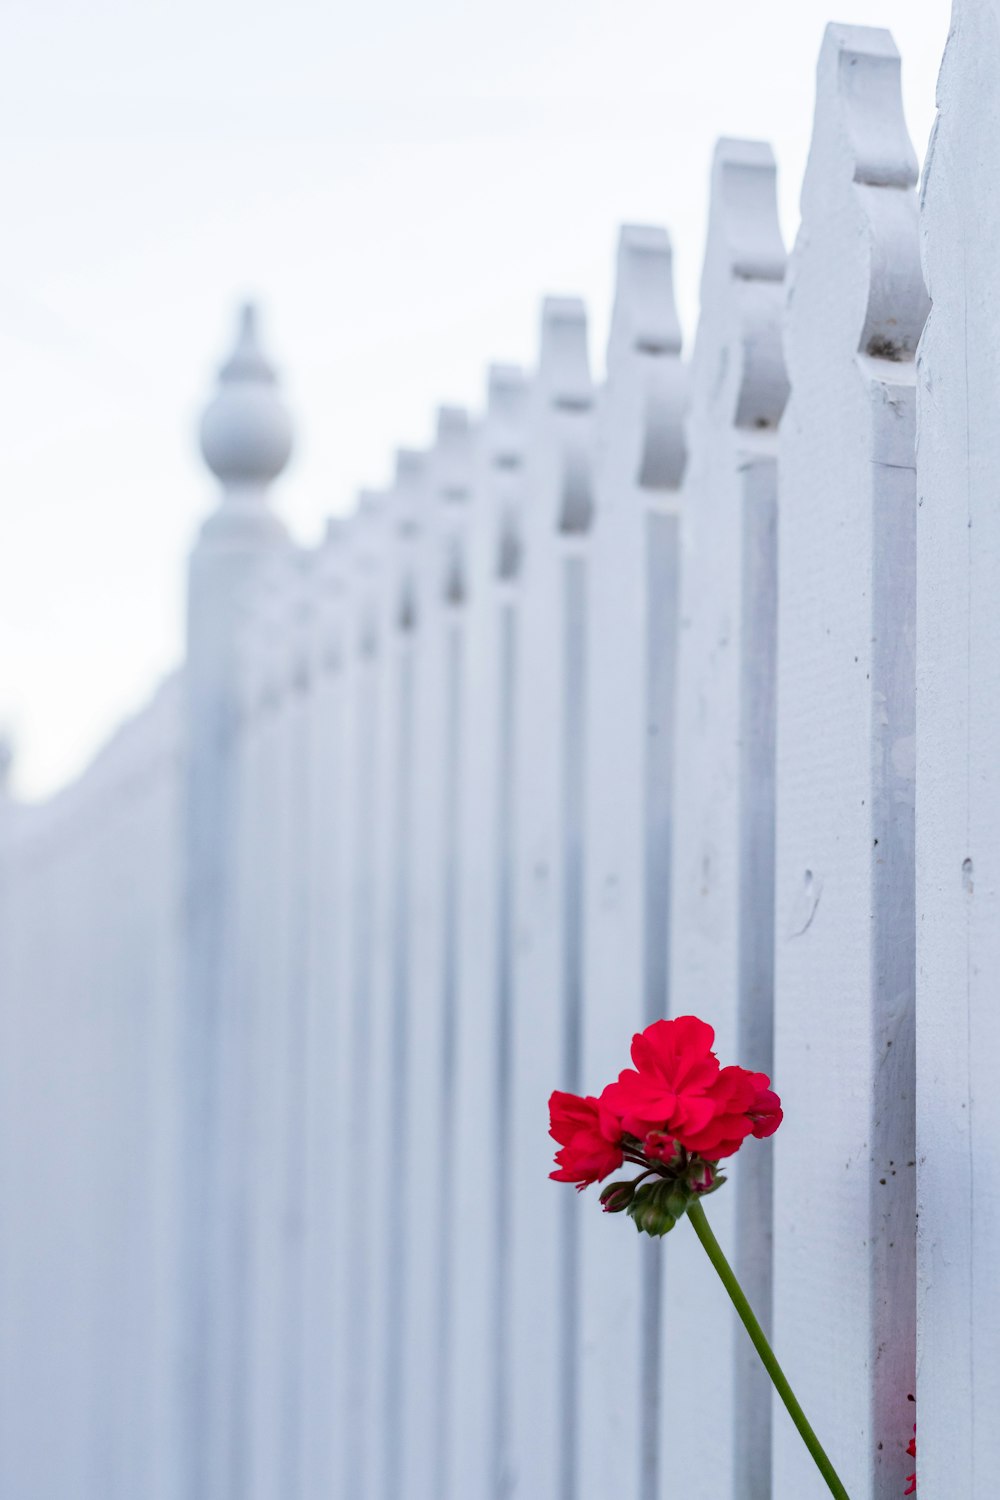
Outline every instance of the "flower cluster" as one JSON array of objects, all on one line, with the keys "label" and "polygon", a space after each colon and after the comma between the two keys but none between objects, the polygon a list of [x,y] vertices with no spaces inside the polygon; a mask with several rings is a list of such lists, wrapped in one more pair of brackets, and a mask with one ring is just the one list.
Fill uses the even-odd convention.
[{"label": "flower cluster", "polygon": [[719,1161],[733,1155],[750,1135],[761,1138],[772,1135],[782,1120],[782,1110],[767,1076],[735,1066],[721,1067],[713,1050],[714,1029],[696,1017],[687,1016],[658,1021],[634,1036],[631,1051],[634,1068],[624,1070],[597,1098],[554,1092],[550,1099],[550,1133],[560,1147],[552,1179],[575,1184],[579,1190],[610,1175],[627,1161],[644,1169],[637,1178],[610,1183],[600,1194],[605,1212],[627,1211],[639,1230],[658,1236],[669,1231],[696,1197],[715,1190],[725,1180],[718,1172]]}]

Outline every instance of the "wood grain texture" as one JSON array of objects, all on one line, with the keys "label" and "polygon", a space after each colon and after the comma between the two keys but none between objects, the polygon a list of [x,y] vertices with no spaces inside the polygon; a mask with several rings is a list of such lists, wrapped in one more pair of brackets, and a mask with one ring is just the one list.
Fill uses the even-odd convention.
[{"label": "wood grain texture", "polygon": [[[674,506],[684,459],[681,425],[686,386],[673,296],[671,242],[663,229],[631,225],[621,232],[606,378],[597,396],[594,495],[586,637],[586,856],[583,997],[580,1044],[580,1088],[595,1094],[627,1064],[631,1033],[666,1009],[665,969],[667,910],[664,869],[669,860],[669,814],[678,536]],[[580,1496],[652,1496],[656,1483],[653,1432],[660,1422],[656,1384],[659,1248],[640,1243],[586,1200],[580,1226],[578,1475]]]},{"label": "wood grain texture", "polygon": [[580,706],[578,665],[582,648],[583,576],[588,518],[592,401],[583,306],[577,299],[547,299],[543,307],[539,365],[528,418],[522,570],[519,591],[514,761],[514,941],[511,1050],[510,1338],[511,1344],[509,1428],[503,1470],[510,1495],[572,1496],[575,1441],[575,1268],[578,1203],[548,1183],[547,1098],[553,1087],[577,1087],[579,912],[574,905],[581,848],[570,845],[568,822],[575,811],[573,794],[584,748],[580,737],[567,734]]},{"label": "wood grain texture", "polygon": [[446,1398],[449,1404],[447,1491],[452,1496],[502,1493],[509,1401],[509,1124],[512,931],[513,769],[517,612],[517,558],[520,552],[528,390],[523,372],[510,366],[490,371],[485,416],[470,435],[465,497],[445,501],[450,509],[461,504],[467,523],[458,536],[451,527],[451,553],[448,586],[467,616],[462,681],[464,711],[458,795],[459,821],[458,998],[455,1049],[454,1135],[449,1159],[452,1310],[451,1343]]},{"label": "wood grain texture", "polygon": [[[681,628],[677,716],[670,1002],[672,1014],[701,1014],[714,1025],[720,1060],[772,1072],[775,622],[777,603],[777,430],[788,391],[781,345],[785,255],[778,226],[773,155],[765,143],[723,140],[716,146],[688,429],[690,459],[682,494]],[[710,1402],[719,1418],[720,1437],[708,1453],[686,1452],[671,1466],[670,1481],[693,1499],[731,1493],[741,1500],[763,1500],[770,1495],[770,1387],[726,1302],[717,1295],[702,1249],[685,1225],[668,1240],[664,1322],[663,1388],[665,1407],[680,1424],[691,1424]],[[766,1327],[771,1297],[771,1147],[750,1142],[733,1166],[734,1185],[709,1203],[712,1224]],[[734,1376],[720,1387],[716,1371],[732,1364]],[[693,1366],[688,1355],[693,1343],[703,1354]]]},{"label": "wood grain texture", "polygon": [[1000,1437],[991,1415],[1000,1399],[1000,1307],[993,1272],[999,1230],[996,1142],[1000,1123],[994,1076],[1000,1045],[995,983],[998,962],[997,869],[1000,796],[992,748],[1000,706],[1000,685],[994,648],[1000,558],[996,482],[1000,355],[993,335],[1000,291],[996,254],[1000,217],[1000,161],[995,140],[1000,108],[1000,15],[989,0],[964,0],[954,6],[951,33],[938,85],[938,115],[926,168],[922,220],[923,258],[932,307],[918,356],[918,483],[917,950],[918,1400],[920,1493],[976,1494],[1000,1463]]},{"label": "wood grain texture", "polygon": [[[885,31],[830,26],[819,59],[814,134],[802,194],[802,224],[790,264],[785,348],[791,391],[779,442],[779,575],[776,904],[775,1074],[788,1117],[776,1140],[774,1331],[779,1357],[855,1500],[887,1500],[902,1488],[914,1364],[913,817],[915,505],[913,356],[927,309],[918,259],[915,194],[916,164],[901,115],[898,54]],[[818,1497],[824,1489],[789,1422],[775,1411],[774,1484],[776,1492]]]}]

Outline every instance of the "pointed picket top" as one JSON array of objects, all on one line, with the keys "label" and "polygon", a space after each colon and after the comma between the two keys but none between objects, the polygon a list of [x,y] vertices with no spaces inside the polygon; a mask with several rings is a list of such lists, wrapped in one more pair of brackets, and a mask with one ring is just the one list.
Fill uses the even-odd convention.
[{"label": "pointed picket top", "polygon": [[890,32],[880,28],[828,23],[817,68],[817,134],[822,124],[830,124],[847,147],[855,182],[872,186],[914,187],[919,175],[917,159],[908,134],[902,107],[900,55]]},{"label": "pointed picket top", "polygon": [[802,225],[792,261],[793,293],[789,300],[790,364],[798,338],[820,337],[819,319],[838,344],[849,337],[859,353],[894,362],[912,361],[928,309],[913,229],[915,206],[912,195],[899,190],[915,187],[919,173],[902,111],[899,55],[890,34],[881,28],[828,25],[818,61],[815,123],[801,199]]},{"label": "pointed picket top", "polygon": [[[783,287],[787,258],[778,220],[775,159],[769,143],[723,138],[716,145],[713,161],[708,232],[701,284],[701,315],[695,353],[695,398],[715,416],[721,394],[731,422],[747,430],[776,429],[789,394],[782,343]],[[726,371],[720,385],[719,369]]]},{"label": "pointed picket top", "polygon": [[593,390],[587,350],[587,325],[586,310],[582,299],[575,297],[548,297],[543,300],[538,375],[539,391],[544,400],[554,407],[572,411],[588,409],[592,404]]},{"label": "pointed picket top", "polygon": [[620,229],[615,291],[607,358],[609,373],[622,353],[636,352],[654,355],[679,355],[682,345],[681,330],[675,303],[672,268],[672,247],[669,234],[664,228],[656,226],[625,225]]},{"label": "pointed picket top", "polygon": [[557,493],[556,528],[566,534],[584,533],[589,527],[593,509],[590,467],[589,429],[594,393],[587,352],[587,325],[585,304],[577,297],[548,297],[543,300],[537,384],[537,409],[558,414],[561,420],[552,431],[553,450],[560,474]]},{"label": "pointed picket top", "polygon": [[677,489],[684,474],[686,450],[683,426],[688,379],[681,360],[682,339],[674,295],[671,237],[663,227],[627,225],[620,230],[612,319],[607,350],[607,380],[602,390],[601,429],[619,451],[624,443],[629,451],[630,480],[649,490]]},{"label": "pointed picket top", "polygon": [[355,512],[350,519],[350,531],[355,558],[363,571],[370,571],[380,561],[381,537],[388,509],[388,497],[384,491],[364,487],[358,494]]},{"label": "pointed picket top", "polygon": [[392,618],[395,625],[402,630],[410,630],[415,626],[417,618],[416,560],[413,545],[428,521],[428,489],[431,478],[432,454],[411,448],[399,448],[396,453],[395,476],[389,499],[389,510],[392,528],[392,539],[390,543],[392,576],[390,586],[392,593]]},{"label": "pointed picket top", "polygon": [[523,542],[521,527],[519,476],[523,467],[527,440],[530,387],[524,371],[520,366],[496,363],[488,367],[487,398],[483,440],[486,461],[495,474],[495,511],[486,523],[493,527],[490,543],[495,577],[513,579],[519,570]]},{"label": "pointed picket top", "polygon": [[394,480],[391,491],[392,499],[391,504],[394,528],[406,535],[415,534],[421,523],[424,512],[425,486],[428,470],[428,456],[424,451],[403,447],[396,451]]},{"label": "pointed picket top", "polygon": [[468,586],[466,533],[469,519],[468,513],[473,491],[474,431],[467,409],[446,404],[438,408],[436,424],[436,441],[430,455],[429,464],[435,504],[443,507],[434,511],[433,525],[439,529],[444,549],[442,596],[447,604],[459,604],[465,601]]},{"label": "pointed picket top", "polygon": [[488,368],[485,428],[485,442],[490,464],[498,468],[517,468],[522,464],[524,455],[529,389],[525,373],[519,365],[495,363]]},{"label": "pointed picket top", "polygon": [[706,284],[719,274],[719,266],[725,266],[725,275],[750,281],[779,282],[784,279],[787,257],[778,219],[776,188],[777,167],[769,142],[725,137],[718,139],[713,158],[708,234],[702,280],[702,300],[712,288]]},{"label": "pointed picket top", "polygon": [[462,503],[471,497],[473,462],[473,429],[466,408],[450,405],[438,407],[436,423],[436,437],[432,461],[434,490],[438,498],[450,503]]}]

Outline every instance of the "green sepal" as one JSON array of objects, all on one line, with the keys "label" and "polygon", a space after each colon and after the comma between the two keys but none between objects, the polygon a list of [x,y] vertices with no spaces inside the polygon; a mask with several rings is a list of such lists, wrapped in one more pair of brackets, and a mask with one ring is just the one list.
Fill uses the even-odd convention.
[{"label": "green sepal", "polygon": [[669,1232],[676,1224],[676,1216],[670,1210],[669,1203],[677,1185],[669,1180],[660,1179],[655,1182],[642,1184],[636,1191],[631,1203],[626,1211],[636,1224],[637,1230],[659,1237]]}]

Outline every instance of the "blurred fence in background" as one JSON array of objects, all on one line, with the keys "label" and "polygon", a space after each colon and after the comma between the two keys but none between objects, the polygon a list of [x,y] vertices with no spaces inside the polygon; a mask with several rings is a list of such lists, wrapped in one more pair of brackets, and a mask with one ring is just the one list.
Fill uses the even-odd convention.
[{"label": "blurred fence in background", "polygon": [[442,408],[431,450],[400,452],[392,488],[369,495],[311,551],[292,545],[267,496],[289,453],[291,429],[248,309],[201,436],[223,492],[192,553],[186,662],[75,784],[41,807],[0,798],[0,1494],[7,1500],[792,1500],[822,1493],[685,1225],[654,1245],[547,1178],[549,1090],[596,1091],[626,1063],[630,1033],[658,1015],[698,1012],[715,1024],[721,1058],[774,1074],[787,1117],[773,1144],[748,1146],[710,1213],[855,1500],[900,1495],[918,1383],[922,1496],[971,1496],[1000,1465],[1000,1299],[992,1272],[1000,1213],[1000,770],[1000,35],[995,0],[958,0],[920,218],[893,43],[884,31],[831,26],[824,41],[800,235],[786,268],[768,146],[722,140],[714,162],[701,320],[690,361],[682,360],[665,230],[622,230],[605,379],[590,374],[584,306],[572,298],[544,302],[537,369],[491,368],[484,412]]}]

